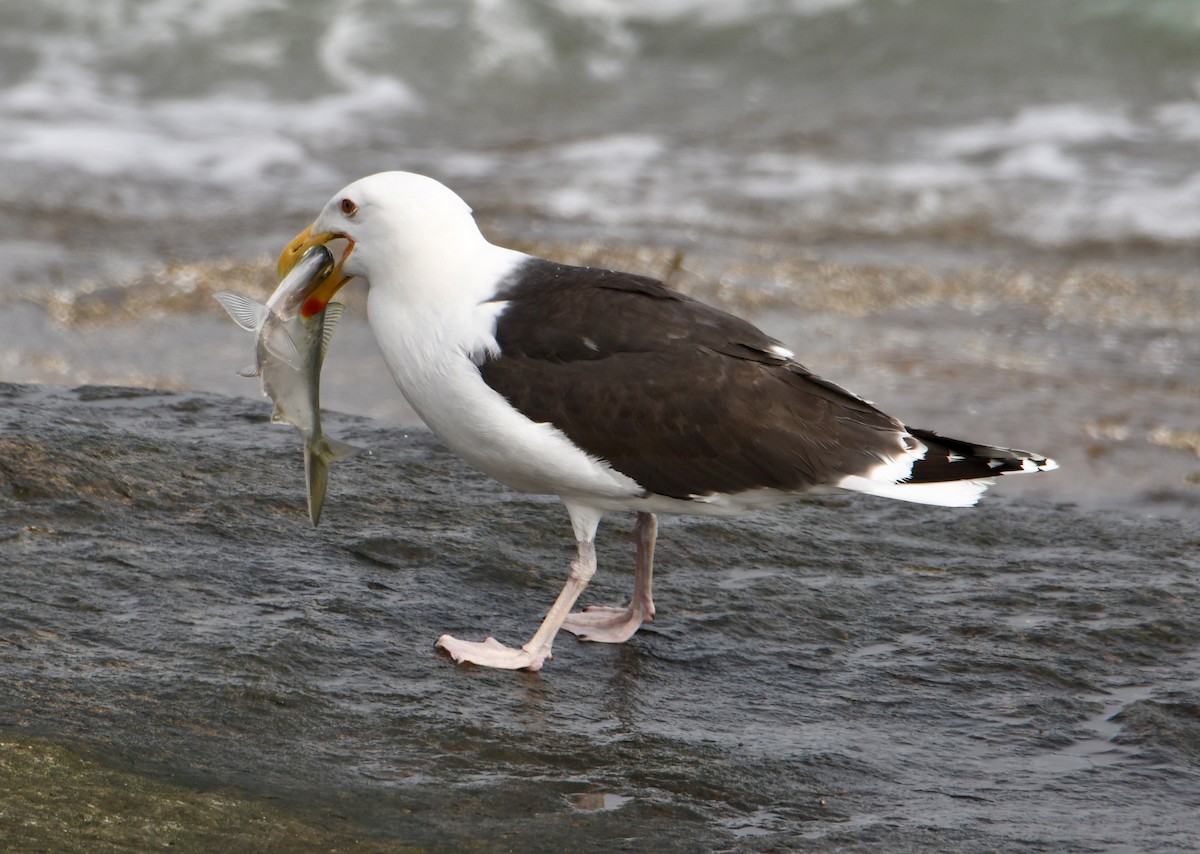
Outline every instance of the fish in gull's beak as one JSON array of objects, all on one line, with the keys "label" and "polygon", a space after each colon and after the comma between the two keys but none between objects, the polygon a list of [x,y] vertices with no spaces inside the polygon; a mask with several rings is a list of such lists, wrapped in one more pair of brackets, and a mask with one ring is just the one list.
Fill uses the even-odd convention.
[{"label": "fish in gull's beak", "polygon": [[353,277],[343,275],[342,269],[346,260],[354,249],[354,242],[344,235],[332,232],[313,234],[313,226],[310,225],[290,241],[279,256],[278,263],[278,271],[281,278],[287,275],[302,256],[313,246],[326,244],[335,239],[346,239],[347,247],[329,275],[314,288],[301,307],[301,317],[308,318],[322,311],[337,291]]}]

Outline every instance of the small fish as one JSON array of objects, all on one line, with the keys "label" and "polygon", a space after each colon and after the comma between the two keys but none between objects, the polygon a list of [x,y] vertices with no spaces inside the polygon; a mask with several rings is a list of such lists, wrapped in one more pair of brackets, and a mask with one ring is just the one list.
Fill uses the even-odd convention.
[{"label": "small fish", "polygon": [[341,303],[329,303],[325,310],[305,319],[300,309],[311,292],[334,268],[333,254],[325,247],[320,245],[305,253],[279,285],[265,305],[240,294],[228,291],[216,292],[214,297],[240,327],[256,334],[256,364],[239,372],[243,377],[261,376],[264,393],[275,403],[271,421],[290,423],[298,429],[304,441],[304,454],[309,516],[314,526],[319,523],[326,490],[329,462],[358,453],[361,449],[328,437],[323,432],[320,419],[319,378],[324,358],[342,309]]}]

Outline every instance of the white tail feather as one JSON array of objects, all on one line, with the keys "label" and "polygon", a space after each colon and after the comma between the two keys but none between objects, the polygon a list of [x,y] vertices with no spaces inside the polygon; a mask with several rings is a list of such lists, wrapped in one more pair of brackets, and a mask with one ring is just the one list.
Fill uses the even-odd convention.
[{"label": "white tail feather", "polygon": [[995,481],[989,480],[963,480],[939,482],[908,483],[882,482],[855,475],[842,478],[836,485],[842,489],[921,504],[954,507],[975,506],[983,492]]}]

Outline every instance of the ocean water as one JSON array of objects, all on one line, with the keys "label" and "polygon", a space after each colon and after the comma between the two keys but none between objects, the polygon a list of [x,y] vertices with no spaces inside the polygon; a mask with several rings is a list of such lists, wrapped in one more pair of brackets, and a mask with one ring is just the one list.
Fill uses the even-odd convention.
[{"label": "ocean water", "polygon": [[[780,240],[965,240],[1035,249],[1076,249],[1117,243],[1181,249],[1200,237],[1200,176],[1194,155],[1200,136],[1200,6],[1180,0],[780,0],[731,4],[701,0],[637,0],[386,2],[124,0],[101,4],[50,0],[0,8],[0,164],[6,240],[36,242],[59,257],[36,254],[9,265],[9,283],[33,287],[54,271],[122,270],[165,257],[203,258],[222,247],[203,242],[165,242],[158,225],[176,219],[225,239],[231,252],[274,248],[273,238],[355,176],[391,167],[425,171],[452,183],[486,213],[504,220],[571,221],[626,236],[669,229]],[[134,232],[120,245],[78,245],[54,225],[77,218]]]}]

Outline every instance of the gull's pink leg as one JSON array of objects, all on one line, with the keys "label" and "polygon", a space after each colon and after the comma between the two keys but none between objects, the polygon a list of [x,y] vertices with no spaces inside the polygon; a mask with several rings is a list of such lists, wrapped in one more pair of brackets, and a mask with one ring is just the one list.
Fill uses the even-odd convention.
[{"label": "gull's pink leg", "polygon": [[552,646],[555,637],[578,597],[594,575],[596,568],[594,537],[601,514],[591,509],[567,503],[577,538],[577,558],[572,563],[568,580],[550,610],[529,642],[518,649],[510,648],[490,637],[483,642],[462,641],[445,634],[436,641],[435,646],[444,649],[459,663],[468,662],[483,666],[507,669],[539,670],[547,659],[552,658]]},{"label": "gull's pink leg", "polygon": [[657,525],[656,517],[651,513],[639,512],[634,531],[637,548],[637,557],[634,590],[630,605],[625,608],[601,606],[592,606],[581,612],[572,612],[562,624],[562,628],[575,634],[582,640],[611,643],[620,643],[629,639],[644,622],[652,621],[655,613],[652,597],[652,581],[653,555],[656,541]]}]

